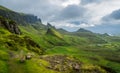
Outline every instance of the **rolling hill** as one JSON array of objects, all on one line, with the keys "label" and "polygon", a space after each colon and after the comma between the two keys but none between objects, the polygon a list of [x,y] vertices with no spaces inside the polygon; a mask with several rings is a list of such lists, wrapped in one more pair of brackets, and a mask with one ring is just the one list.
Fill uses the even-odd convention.
[{"label": "rolling hill", "polygon": [[106,34],[102,34],[94,33],[88,30],[81,28],[77,31],[73,32],[69,32],[63,29],[57,29],[49,23],[47,24],[49,25],[43,25],[41,19],[37,18],[37,16],[21,13],[15,12],[9,9],[2,6],[0,6],[0,73],[119,73],[120,71],[120,37],[116,36],[110,36]]}]

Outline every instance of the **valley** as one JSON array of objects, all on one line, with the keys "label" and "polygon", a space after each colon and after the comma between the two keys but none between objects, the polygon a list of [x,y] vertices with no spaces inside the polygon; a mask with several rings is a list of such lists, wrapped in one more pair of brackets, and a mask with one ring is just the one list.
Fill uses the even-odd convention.
[{"label": "valley", "polygon": [[88,30],[81,28],[77,31],[73,32],[69,32],[63,29],[58,29],[53,26],[49,23],[46,25],[43,24],[41,19],[37,18],[37,16],[21,13],[15,12],[2,6],[0,6],[0,73],[120,73],[120,36],[111,36],[106,33],[104,34],[94,33]]}]

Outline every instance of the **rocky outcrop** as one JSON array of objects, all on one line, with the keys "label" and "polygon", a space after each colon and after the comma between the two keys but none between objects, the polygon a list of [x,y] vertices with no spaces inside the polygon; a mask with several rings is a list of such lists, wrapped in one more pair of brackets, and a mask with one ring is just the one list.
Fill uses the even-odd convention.
[{"label": "rocky outcrop", "polygon": [[2,27],[6,29],[12,33],[17,34],[21,34],[21,32],[19,28],[18,27],[17,23],[11,20],[6,19],[2,17],[0,17],[0,27]]},{"label": "rocky outcrop", "polygon": [[47,28],[51,28],[56,29],[54,25],[53,27],[52,24],[48,23],[47,23]]},{"label": "rocky outcrop", "polygon": [[40,58],[43,59],[49,62],[50,64],[51,65],[46,68],[54,70],[61,72],[62,73],[79,73],[80,71],[80,70],[82,63],[78,61],[72,59],[74,58],[66,56],[56,55],[56,56],[52,56],[42,57]]},{"label": "rocky outcrop", "polygon": [[78,60],[75,59],[75,58],[63,55],[55,55],[51,56],[43,56],[39,58],[45,60],[51,64],[47,67],[46,68],[57,71],[61,73],[107,73],[104,69],[98,66],[92,65],[88,65],[83,63]]},{"label": "rocky outcrop", "polygon": [[27,23],[32,23],[41,22],[41,19],[36,16],[28,14],[23,15],[22,17],[25,21]]},{"label": "rocky outcrop", "polygon": [[61,39],[63,39],[63,35],[56,30],[55,28],[49,27],[46,33],[47,35],[51,35]]}]

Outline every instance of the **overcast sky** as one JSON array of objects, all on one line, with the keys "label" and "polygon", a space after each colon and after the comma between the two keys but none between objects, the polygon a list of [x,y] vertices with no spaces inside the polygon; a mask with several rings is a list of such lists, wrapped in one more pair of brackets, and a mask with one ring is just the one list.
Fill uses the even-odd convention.
[{"label": "overcast sky", "polygon": [[[50,22],[50,23],[58,28],[64,28],[70,31],[72,31],[76,30],[80,28],[88,28],[92,30],[96,27],[98,28],[99,27],[103,28],[103,26],[105,26],[104,29],[108,30],[107,31],[111,30],[106,28],[108,27],[115,26],[120,28],[120,0],[8,0],[0,0],[0,5],[2,5],[15,11],[20,12],[28,13],[33,14],[41,18],[44,24],[45,23]],[[99,32],[101,32],[100,30]],[[115,31],[115,28],[114,29]]]}]

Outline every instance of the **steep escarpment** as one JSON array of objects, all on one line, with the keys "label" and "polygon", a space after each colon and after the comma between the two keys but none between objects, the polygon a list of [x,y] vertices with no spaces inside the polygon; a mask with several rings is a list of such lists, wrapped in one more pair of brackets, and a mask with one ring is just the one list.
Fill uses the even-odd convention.
[{"label": "steep escarpment", "polygon": [[48,28],[46,34],[48,35],[52,35],[62,39],[63,38],[62,34],[58,32],[56,28],[49,23],[48,22],[47,27]]},{"label": "steep escarpment", "polygon": [[12,33],[19,34],[21,34],[21,32],[19,28],[18,27],[17,23],[15,21],[9,20],[0,16],[0,27],[2,27],[6,29]]},{"label": "steep escarpment", "polygon": [[2,16],[6,18],[11,19],[17,22],[18,23],[19,23],[23,25],[28,24],[37,23],[37,22],[41,23],[41,19],[36,16],[29,14],[27,14],[15,12],[2,6],[0,6],[0,16]]}]

